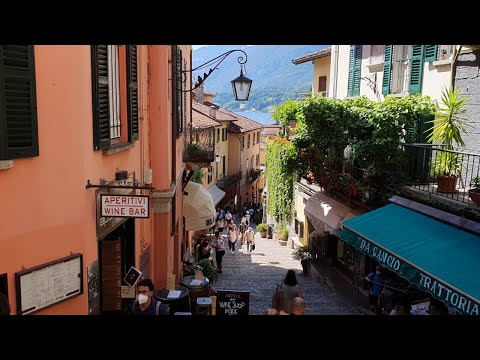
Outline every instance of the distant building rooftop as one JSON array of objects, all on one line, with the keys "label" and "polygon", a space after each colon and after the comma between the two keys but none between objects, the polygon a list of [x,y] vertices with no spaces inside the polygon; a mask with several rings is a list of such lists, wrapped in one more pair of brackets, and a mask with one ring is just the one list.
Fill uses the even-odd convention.
[{"label": "distant building rooftop", "polygon": [[299,57],[292,60],[292,63],[296,65],[310,61],[314,61],[313,60],[331,55],[331,48],[327,48],[316,52]]}]

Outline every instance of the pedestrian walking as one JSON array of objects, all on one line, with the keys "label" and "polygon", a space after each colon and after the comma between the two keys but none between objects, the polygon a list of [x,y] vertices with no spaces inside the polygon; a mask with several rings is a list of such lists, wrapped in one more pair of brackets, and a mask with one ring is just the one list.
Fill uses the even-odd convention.
[{"label": "pedestrian walking", "polygon": [[225,246],[224,241],[221,236],[220,237],[219,231],[215,231],[215,251],[217,267],[217,271],[222,274],[222,265],[223,257],[225,254]]},{"label": "pedestrian walking", "polygon": [[225,216],[226,224],[227,228],[229,227],[232,222],[232,219],[233,217],[229,210],[227,210],[227,212]]},{"label": "pedestrian walking", "polygon": [[304,315],[306,307],[306,303],[304,299],[300,297],[295,297],[292,301],[291,306],[290,315]]},{"label": "pedestrian walking", "polygon": [[237,231],[235,223],[234,225],[233,223],[230,227],[228,234],[228,240],[229,248],[232,254],[235,255],[235,244],[237,240]]},{"label": "pedestrian walking", "polygon": [[253,227],[248,227],[248,229],[245,233],[245,236],[247,244],[247,253],[251,253],[251,252],[253,249],[252,248],[255,242],[254,236],[255,234],[253,229],[251,228]]},{"label": "pedestrian walking", "polygon": [[379,303],[381,294],[383,290],[384,284],[384,280],[382,274],[382,268],[379,264],[376,267],[376,273],[371,272],[371,273],[364,277],[369,283],[370,290],[369,291],[369,296],[370,310],[378,314],[380,311]]},{"label": "pedestrian walking", "polygon": [[246,220],[244,216],[241,221],[241,223],[239,227],[239,234],[241,242],[241,244],[245,244],[246,241],[245,236],[245,232],[246,232],[248,228],[246,224]]},{"label": "pedestrian walking", "polygon": [[296,274],[294,270],[288,270],[284,280],[278,285],[277,284],[277,288],[284,289],[287,293],[289,300],[290,304],[292,302],[295,297],[303,297],[302,291],[298,284],[298,282],[296,278]]},{"label": "pedestrian walking", "polygon": [[246,225],[249,226],[250,224],[250,215],[248,211],[245,213]]}]

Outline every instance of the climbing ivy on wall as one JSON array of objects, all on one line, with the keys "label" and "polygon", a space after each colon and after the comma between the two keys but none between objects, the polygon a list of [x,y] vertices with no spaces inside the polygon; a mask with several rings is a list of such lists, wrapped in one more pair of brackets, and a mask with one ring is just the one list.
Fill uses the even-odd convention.
[{"label": "climbing ivy on wall", "polygon": [[293,205],[294,183],[297,177],[296,164],[298,155],[295,146],[289,141],[283,138],[274,136],[270,136],[267,142],[266,162],[267,182],[268,189],[267,206],[268,213],[274,218],[277,223],[284,224],[288,223],[292,219]]}]

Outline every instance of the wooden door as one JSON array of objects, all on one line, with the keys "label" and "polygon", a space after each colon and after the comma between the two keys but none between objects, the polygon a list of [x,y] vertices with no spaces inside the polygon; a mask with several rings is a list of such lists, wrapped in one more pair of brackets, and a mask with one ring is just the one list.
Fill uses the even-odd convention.
[{"label": "wooden door", "polygon": [[320,76],[319,79],[318,87],[318,91],[319,93],[323,93],[326,92],[327,78],[326,76]]},{"label": "wooden door", "polygon": [[121,237],[115,237],[113,238],[109,238],[102,240],[101,245],[102,289],[103,311],[121,311],[122,309],[121,289],[122,273],[122,266]]}]

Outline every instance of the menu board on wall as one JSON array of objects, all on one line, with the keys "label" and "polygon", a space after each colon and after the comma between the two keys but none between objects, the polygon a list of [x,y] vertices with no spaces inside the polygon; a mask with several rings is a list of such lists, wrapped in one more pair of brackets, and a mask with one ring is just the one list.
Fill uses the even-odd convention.
[{"label": "menu board on wall", "polygon": [[83,293],[82,259],[82,254],[73,254],[73,255],[45,264],[19,272],[15,274],[16,281],[17,303],[17,314],[21,315],[36,312],[45,308],[79,295]]}]

